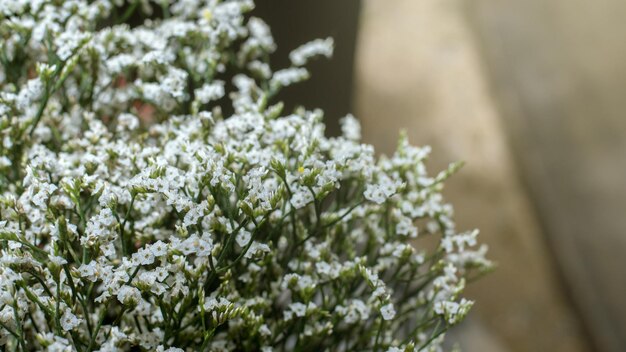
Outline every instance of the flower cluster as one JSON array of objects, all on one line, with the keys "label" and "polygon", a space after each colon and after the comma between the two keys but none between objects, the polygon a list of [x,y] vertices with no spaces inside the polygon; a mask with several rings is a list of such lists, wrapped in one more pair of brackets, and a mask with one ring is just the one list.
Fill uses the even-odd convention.
[{"label": "flower cluster", "polygon": [[[0,314],[0,346],[2,350],[93,351],[324,351],[438,351],[448,328],[462,320],[473,303],[460,296],[467,280],[489,268],[485,246],[477,246],[476,233],[457,233],[452,220],[452,209],[441,197],[442,184],[456,169],[456,164],[431,178],[424,167],[430,149],[413,147],[402,137],[394,156],[377,158],[372,147],[361,143],[359,122],[350,115],[342,120],[343,136],[325,137],[321,110],[285,112],[275,96],[283,87],[309,78],[304,64],[318,57],[332,55],[332,39],[317,40],[295,49],[290,56],[292,67],[273,71],[267,59],[276,46],[266,23],[248,14],[255,4],[248,0],[121,1],[117,0],[0,0]],[[125,23],[131,16],[142,20],[134,28]]]}]

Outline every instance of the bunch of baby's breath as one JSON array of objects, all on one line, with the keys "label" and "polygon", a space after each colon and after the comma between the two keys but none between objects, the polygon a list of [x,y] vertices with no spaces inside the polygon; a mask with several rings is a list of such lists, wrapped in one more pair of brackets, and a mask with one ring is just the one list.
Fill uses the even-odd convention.
[{"label": "bunch of baby's breath", "polygon": [[[477,232],[457,233],[451,220],[452,208],[441,199],[442,182],[457,169],[455,165],[431,178],[423,166],[430,149],[412,147],[403,137],[394,156],[377,159],[371,146],[360,143],[360,126],[351,115],[342,120],[343,136],[326,138],[321,112],[301,109],[289,113],[273,98],[281,88],[306,79],[310,73],[303,67],[312,57],[332,55],[332,39],[317,40],[296,49],[289,55],[293,66],[273,72],[267,57],[276,49],[267,24],[246,14],[254,4],[244,0],[133,0],[0,0],[0,351],[292,351],[438,351],[446,330],[463,319],[473,303],[460,297],[466,281],[489,267],[484,246],[475,248]],[[131,17],[145,20],[133,29],[125,23]]]}]

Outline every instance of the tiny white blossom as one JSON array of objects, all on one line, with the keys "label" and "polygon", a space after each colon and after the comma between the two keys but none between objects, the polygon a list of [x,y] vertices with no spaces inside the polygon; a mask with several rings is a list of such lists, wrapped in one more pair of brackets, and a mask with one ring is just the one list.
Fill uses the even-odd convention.
[{"label": "tiny white blossom", "polygon": [[305,80],[309,78],[309,73],[306,69],[302,68],[289,68],[275,72],[270,82],[271,86],[278,88],[279,87],[285,87]]},{"label": "tiny white blossom", "polygon": [[132,257],[134,262],[135,262],[141,265],[150,265],[150,264],[154,263],[155,257],[154,253],[149,249],[147,248],[142,248],[137,251],[139,252],[134,253]]},{"label": "tiny white blossom", "polygon": [[49,255],[49,258],[51,262],[58,266],[60,266],[68,263],[67,260],[62,257],[58,256]]},{"label": "tiny white blossom", "polygon": [[243,229],[242,229],[237,233],[236,237],[236,241],[237,243],[240,247],[244,247],[250,242],[251,238],[251,234],[250,232]]},{"label": "tiny white blossom", "polygon": [[194,93],[197,100],[204,104],[217,100],[224,96],[224,82],[220,81],[216,81],[212,83],[203,85],[201,88],[196,89]]},{"label": "tiny white blossom", "polygon": [[61,322],[61,326],[64,331],[68,331],[72,330],[77,327],[81,324],[81,319],[79,319],[68,309],[66,309],[62,316],[60,320]]},{"label": "tiny white blossom", "polygon": [[174,347],[165,348],[164,346],[160,345],[156,347],[156,352],[184,352],[184,350],[180,348]]},{"label": "tiny white blossom", "polygon": [[306,313],[306,305],[303,304],[299,302],[297,302],[289,305],[290,310],[298,317],[304,317]]},{"label": "tiny white blossom", "polygon": [[88,34],[77,31],[67,31],[60,34],[55,40],[55,44],[58,48],[56,53],[58,57],[62,60],[67,60],[78,47],[88,38]]},{"label": "tiny white blossom", "polygon": [[333,48],[334,42],[332,38],[328,38],[324,39],[317,39],[303,45],[292,51],[289,55],[289,57],[293,65],[297,66],[301,66],[306,64],[309,60],[311,58],[318,55],[322,55],[328,58],[332,56],[333,52]]},{"label": "tiny white blossom", "polygon": [[119,290],[117,296],[118,300],[122,303],[126,305],[131,305],[136,304],[140,301],[141,297],[141,293],[137,288],[127,285],[123,285]]},{"label": "tiny white blossom", "polygon": [[262,324],[259,329],[259,333],[264,336],[271,336],[272,334],[271,330],[269,328],[266,324]]},{"label": "tiny white blossom", "polygon": [[393,303],[389,303],[381,307],[380,311],[382,316],[384,320],[390,320],[394,318],[396,314],[396,312]]},{"label": "tiny white blossom", "polygon": [[155,257],[161,257],[167,254],[168,246],[163,242],[159,240],[160,241],[158,241],[154,243],[149,247]]},{"label": "tiny white blossom", "polygon": [[343,133],[344,137],[350,140],[357,141],[361,140],[361,128],[360,124],[356,118],[352,114],[348,114],[340,120],[342,133]]},{"label": "tiny white blossom", "polygon": [[270,252],[270,247],[266,244],[260,243],[254,240],[252,244],[244,256],[245,258],[249,259],[255,256],[259,255],[259,253],[266,253]]}]

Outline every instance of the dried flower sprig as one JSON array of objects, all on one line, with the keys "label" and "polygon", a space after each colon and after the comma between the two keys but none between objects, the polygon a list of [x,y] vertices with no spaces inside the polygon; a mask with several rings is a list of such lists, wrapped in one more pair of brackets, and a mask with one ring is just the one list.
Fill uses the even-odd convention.
[{"label": "dried flower sprig", "polygon": [[[52,1],[2,0],[0,4],[0,344],[2,350],[93,351],[155,350],[160,351],[426,351],[438,351],[446,330],[462,320],[473,303],[460,296],[468,278],[489,268],[485,245],[477,247],[476,232],[458,233],[451,218],[453,209],[440,196],[444,181],[456,170],[457,164],[431,178],[424,167],[430,148],[415,148],[403,136],[394,155],[377,159],[371,146],[360,143],[360,124],[351,115],[342,119],[342,137],[326,138],[321,111],[298,110],[286,114],[274,97],[283,87],[305,80],[310,75],[303,65],[315,57],[332,55],[333,39],[317,40],[296,49],[289,55],[293,66],[273,72],[266,59],[276,47],[266,23],[246,14],[255,4],[244,0],[129,1],[87,0]],[[132,28],[123,22],[135,13],[147,16],[160,6],[159,14]],[[228,102],[232,103],[232,116],[224,116]]]}]

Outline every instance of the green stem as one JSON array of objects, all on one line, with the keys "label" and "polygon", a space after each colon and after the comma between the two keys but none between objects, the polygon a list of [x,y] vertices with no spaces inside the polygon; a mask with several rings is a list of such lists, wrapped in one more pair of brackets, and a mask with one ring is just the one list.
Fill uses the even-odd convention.
[{"label": "green stem", "polygon": [[34,122],[28,136],[32,137],[35,130],[38,124],[42,117],[44,111],[49,99],[50,93],[50,89],[48,81],[46,81],[44,94],[42,103],[40,105],[35,117]]},{"label": "green stem", "polygon": [[19,339],[19,335],[18,334],[3,323],[0,320],[0,326],[12,335],[17,339]]},{"label": "green stem", "polygon": [[51,315],[51,313],[50,309],[43,304],[38,298],[36,295],[31,292],[25,284],[21,284],[21,286],[24,290],[25,293],[27,297],[37,304],[41,309],[43,311],[47,318]]},{"label": "green stem", "polygon": [[128,219],[133,208],[134,204],[137,194],[131,192],[131,201],[124,217],[124,219],[121,225],[120,234],[122,243],[122,247],[124,255],[126,256],[129,254],[128,249],[128,245],[129,239],[126,239],[124,235],[125,233],[125,227],[127,223]]},{"label": "green stem", "polygon": [[135,0],[126,10],[122,15],[117,21],[117,24],[125,23],[133,14],[138,6],[140,2],[139,0]]},{"label": "green stem", "polygon": [[26,343],[24,339],[23,333],[23,329],[21,319],[19,318],[17,300],[14,300],[13,302],[14,316],[16,320],[17,333],[18,337],[18,343],[21,347],[21,351],[26,351]]},{"label": "green stem", "polygon": [[201,346],[199,351],[207,351],[208,345],[208,344],[211,340],[211,338],[213,335],[215,331],[215,328],[212,329],[204,334],[203,344]]},{"label": "green stem", "polygon": [[57,285],[56,290],[56,296],[55,317],[55,331],[56,335],[61,336],[62,336],[61,332],[60,315],[60,294],[61,290],[60,283],[60,279],[58,275],[55,279],[56,285]]},{"label": "green stem", "polygon": [[384,327],[384,319],[381,318],[381,322],[380,322],[379,326],[375,340],[375,343],[373,351],[375,352],[378,351],[379,347],[379,340]]},{"label": "green stem", "polygon": [[42,102],[37,112],[34,122],[28,136],[32,137],[37,126],[41,119],[46,106],[51,95],[62,85],[65,80],[69,75],[62,75],[61,80],[57,80],[52,88],[50,87],[50,83],[57,79],[61,73],[67,61],[61,61],[52,76],[46,81],[44,94]]},{"label": "green stem", "polygon": [[92,351],[96,339],[106,314],[106,308],[103,308],[100,313],[98,322],[92,334],[91,335],[89,343],[87,349],[87,351]]},{"label": "green stem", "polygon": [[445,327],[439,331],[437,333],[437,330],[441,324],[442,319],[440,319],[434,329],[430,337],[418,350],[418,352],[423,350],[429,346],[434,340],[447,330]]}]

